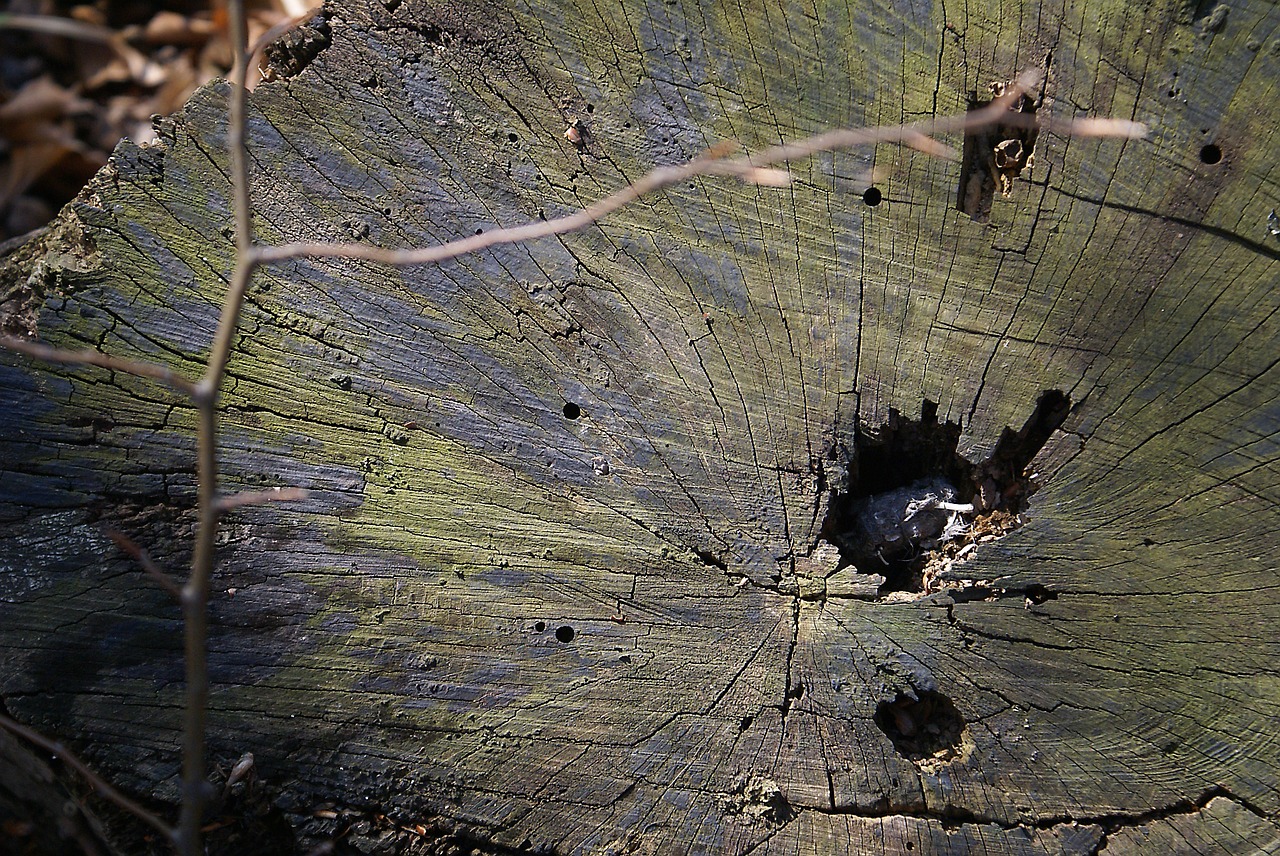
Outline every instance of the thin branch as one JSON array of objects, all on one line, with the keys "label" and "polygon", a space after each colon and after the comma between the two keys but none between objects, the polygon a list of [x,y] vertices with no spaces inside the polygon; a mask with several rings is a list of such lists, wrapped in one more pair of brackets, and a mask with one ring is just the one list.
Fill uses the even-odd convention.
[{"label": "thin branch", "polygon": [[1052,120],[1046,124],[1050,130],[1062,132],[1066,135],[1081,137],[1104,137],[1137,139],[1145,136],[1149,130],[1145,124],[1136,121],[1099,117],[1084,117],[1056,123]]},{"label": "thin branch", "polygon": [[242,0],[234,0],[228,4],[230,33],[234,53],[232,70],[227,140],[230,155],[236,252],[236,260],[204,376],[198,386],[199,396],[215,399],[228,362],[244,299],[251,277],[259,262],[254,251],[247,150],[245,146],[247,102],[247,59],[245,50],[246,32]]},{"label": "thin branch", "polygon": [[902,140],[903,144],[930,156],[940,159],[954,161],[960,160],[960,153],[950,147],[923,133],[907,133]]},{"label": "thin branch", "polygon": [[231,164],[235,235],[238,258],[250,249],[253,241],[252,226],[252,209],[248,173],[248,156],[245,140],[247,133],[247,88],[248,60],[245,47],[247,33],[242,1],[230,4],[230,34],[233,45],[233,66],[231,70],[231,87],[228,123],[228,147]]},{"label": "thin branch", "polygon": [[209,689],[207,640],[208,628],[207,606],[213,569],[218,517],[218,399],[247,288],[257,263],[253,253],[252,214],[245,143],[248,59],[246,55],[247,31],[242,0],[229,0],[229,37],[233,48],[227,137],[231,165],[236,243],[235,264],[205,371],[192,396],[198,408],[197,447],[197,483],[198,521],[190,575],[182,591],[186,693],[183,732],[182,803],[176,839],[177,848],[183,856],[196,856],[200,853],[201,817],[211,789],[205,777],[205,756]]},{"label": "thin branch", "polygon": [[79,773],[95,791],[127,812],[137,817],[153,827],[170,840],[174,840],[174,830],[158,817],[119,791],[99,776],[87,765],[60,743],[50,739],[0,713],[0,726],[46,751]]},{"label": "thin branch", "polygon": [[243,492],[220,497],[216,503],[219,512],[224,512],[244,506],[257,505],[273,502],[293,501],[305,499],[309,496],[309,492],[301,488],[274,488],[266,490]]},{"label": "thin branch", "polygon": [[[939,133],[969,131],[996,124],[1015,126],[1037,124],[1034,114],[1010,111],[1019,97],[1039,84],[1039,72],[1026,72],[1000,96],[981,109],[912,124],[834,130],[762,150],[758,154],[728,159],[728,149],[722,143],[683,165],[656,168],[633,183],[575,213],[556,218],[475,235],[426,248],[391,250],[359,243],[291,243],[270,247],[258,247],[254,252],[257,263],[267,264],[300,257],[321,257],[359,259],[394,265],[436,263],[498,245],[517,243],[573,232],[590,226],[646,194],[701,176],[732,176],[754,184],[783,185],[776,170],[767,169],[777,164],[805,159],[819,153],[878,143],[901,143],[938,157],[955,158],[955,151],[932,138]],[[1039,123],[1037,127],[1053,129],[1059,133],[1132,138],[1145,136],[1146,126],[1136,122],[1106,119],[1080,119]]]},{"label": "thin branch", "polygon": [[181,602],[181,588],[152,558],[146,550],[122,533],[111,529],[106,534],[120,549],[134,559],[153,580],[178,601]]},{"label": "thin branch", "polygon": [[159,381],[188,396],[194,396],[196,387],[190,380],[163,365],[140,361],[127,360],[92,350],[76,351],[62,350],[37,342],[28,341],[6,336],[0,336],[0,347],[48,362],[63,364],[95,366],[135,376]]},{"label": "thin branch", "polygon": [[259,263],[268,263],[305,256],[362,259],[397,265],[423,264],[443,261],[500,244],[520,243],[579,230],[591,225],[648,193],[683,182],[700,174],[753,175],[760,166],[743,160],[728,161],[708,153],[684,165],[658,168],[626,187],[573,214],[562,217],[494,231],[430,247],[404,250],[389,250],[364,244],[336,243],[296,243],[255,249]]},{"label": "thin branch", "polygon": [[184,653],[186,692],[183,732],[182,770],[182,802],[177,835],[177,847],[182,856],[197,856],[200,852],[200,822],[210,789],[205,777],[205,736],[209,690],[207,652],[209,582],[212,572],[218,518],[217,499],[217,425],[216,398],[200,403],[197,433],[198,511],[199,519],[190,574],[181,592],[184,626]]}]

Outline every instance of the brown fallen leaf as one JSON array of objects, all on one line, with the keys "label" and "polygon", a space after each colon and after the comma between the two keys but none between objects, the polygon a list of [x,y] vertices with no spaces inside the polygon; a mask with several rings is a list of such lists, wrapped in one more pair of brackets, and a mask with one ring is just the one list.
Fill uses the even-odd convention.
[{"label": "brown fallen leaf", "polygon": [[[228,73],[230,60],[225,3],[213,0],[203,7],[152,7],[139,23],[136,8],[84,0],[60,7],[61,14],[14,14],[0,10],[0,30],[25,34],[19,58],[33,79],[10,82],[16,93],[0,88],[0,241],[35,227],[43,212],[54,211],[71,198],[104,162],[122,136],[144,145],[156,139],[151,115],[167,115],[180,108],[200,85]],[[251,0],[247,23],[251,41],[264,36],[271,40],[310,17],[320,0]],[[250,87],[258,82],[256,73],[250,75]]]},{"label": "brown fallen leaf", "polygon": [[75,93],[58,85],[48,74],[27,82],[7,103],[0,105],[0,135],[13,142],[47,138],[44,127],[74,113],[92,110],[92,104],[78,97]]},{"label": "brown fallen leaf", "polygon": [[[6,209],[12,200],[23,193],[46,174],[70,158],[70,162],[66,164],[75,175],[75,179],[82,182],[104,162],[106,158],[94,157],[90,151],[74,134],[71,117],[91,111],[94,105],[54,82],[50,76],[46,75],[30,81],[18,91],[11,100],[0,106],[0,135],[9,145],[8,158],[0,166],[0,210]],[[85,165],[91,170],[83,175]]]},{"label": "brown fallen leaf", "polygon": [[211,19],[182,15],[172,11],[162,10],[154,15],[143,30],[142,36],[149,44],[158,45],[199,46],[205,44],[216,31]]}]

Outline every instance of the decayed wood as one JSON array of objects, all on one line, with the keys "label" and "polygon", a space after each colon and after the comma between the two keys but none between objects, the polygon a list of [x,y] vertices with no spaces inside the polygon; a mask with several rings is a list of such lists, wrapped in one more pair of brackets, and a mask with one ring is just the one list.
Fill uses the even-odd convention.
[{"label": "decayed wood", "polygon": [[[288,262],[256,279],[227,389],[226,466],[238,487],[305,486],[299,506],[239,509],[225,530],[213,607],[211,753],[226,769],[248,749],[305,836],[342,830],[346,808],[389,814],[405,849],[426,846],[416,830],[450,830],[457,841],[570,852],[972,852],[1127,852],[1182,836],[1206,851],[1275,846],[1280,749],[1270,724],[1276,702],[1277,356],[1277,240],[1270,234],[1280,16],[1262,1],[1219,10],[983,6],[767,10],[650,2],[609,9],[563,3],[526,6],[382,4],[335,6],[274,60],[288,75],[254,92],[248,133],[262,240],[352,240],[408,247],[565,212],[724,138],[753,150],[830,126],[887,123],[964,109],[969,96],[1031,64],[1049,67],[1043,112],[1130,116],[1153,126],[1146,142],[1037,138],[1035,160],[981,224],[955,208],[960,168],[896,146],[796,163],[786,190],[702,181],[645,201],[598,230],[399,272],[361,261]],[[4,479],[0,480],[0,696],[15,717],[70,739],[119,784],[166,799],[176,797],[182,673],[178,608],[109,539],[119,530],[171,571],[185,566],[190,541],[194,413],[181,397],[149,382],[97,369],[50,371],[9,355],[0,371]],[[2,268],[5,306],[34,305],[39,333],[52,344],[161,361],[194,377],[214,327],[232,254],[222,92],[213,87],[162,128],[160,148],[125,147],[54,229]],[[959,453],[977,464],[1029,418],[1044,390],[1062,390],[1072,407],[1031,464],[1039,484],[1019,529],[980,546],[942,576],[954,586],[916,599],[880,599],[870,568],[833,570],[827,541],[860,430],[936,403],[936,421],[962,424]]]}]

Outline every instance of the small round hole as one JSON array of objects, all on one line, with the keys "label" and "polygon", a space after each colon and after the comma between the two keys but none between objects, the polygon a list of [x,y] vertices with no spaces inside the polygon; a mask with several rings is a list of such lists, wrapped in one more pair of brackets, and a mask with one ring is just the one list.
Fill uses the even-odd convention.
[{"label": "small round hole", "polygon": [[514,143],[518,141],[518,134],[512,132],[507,135],[509,141]]},{"label": "small round hole", "polygon": [[877,188],[873,186],[865,190],[862,197],[865,204],[872,207],[879,205],[883,197],[882,192]]},{"label": "small round hole", "polygon": [[535,622],[534,628],[536,632],[543,632],[546,628],[546,624],[542,621]]},{"label": "small round hole", "polygon": [[586,112],[589,114],[593,114],[595,109],[594,104],[588,103],[586,107]]},{"label": "small round hole", "polygon": [[564,625],[557,628],[555,632],[555,635],[558,641],[562,643],[567,643],[572,641],[575,636],[575,630],[570,626]]},{"label": "small round hole", "polygon": [[1219,146],[1215,144],[1207,144],[1201,148],[1199,156],[1202,163],[1209,164],[1218,164],[1222,159],[1222,152]]},{"label": "small round hole", "polygon": [[572,420],[578,419],[581,414],[581,407],[575,403],[569,402],[564,405],[563,410],[563,414],[565,418]]}]

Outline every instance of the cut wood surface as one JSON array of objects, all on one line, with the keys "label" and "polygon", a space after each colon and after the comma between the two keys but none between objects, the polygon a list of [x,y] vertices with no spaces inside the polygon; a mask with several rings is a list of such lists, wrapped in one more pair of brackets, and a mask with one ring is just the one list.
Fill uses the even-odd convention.
[{"label": "cut wood surface", "polygon": [[[1280,240],[1267,217],[1280,202],[1280,11],[1272,2],[785,4],[637,0],[614,4],[342,1],[289,37],[251,99],[248,131],[257,238],[418,246],[566,213],[725,139],[751,151],[836,126],[896,123],[961,112],[1027,67],[1047,70],[1037,116],[1114,116],[1148,123],[1146,140],[1071,139],[1044,127],[1004,198],[996,173],[973,173],[975,138],[962,165],[891,144],[794,163],[786,189],[702,179],[645,199],[586,232],[400,270],[365,261],[288,261],[256,276],[227,382],[223,426],[227,488],[307,487],[305,502],[235,510],[223,530],[212,608],[210,759],[226,769],[248,750],[305,842],[345,830],[345,810],[386,814],[397,826],[381,844],[416,853],[441,829],[459,846],[569,853],[1023,853],[1250,852],[1280,848],[1280,535]],[[119,531],[179,574],[190,558],[195,411],[166,387],[98,368],[52,368],[0,355],[0,699],[12,716],[69,742],[119,786],[157,800],[176,800],[182,695],[181,626],[177,607],[109,537]],[[212,86],[161,127],[157,147],[126,144],[47,234],[9,255],[0,271],[5,328],[66,347],[148,359],[199,376],[233,257],[223,86]],[[867,537],[864,512],[925,477],[978,518],[927,564]],[[358,828],[347,840],[371,850],[377,834]]]}]

